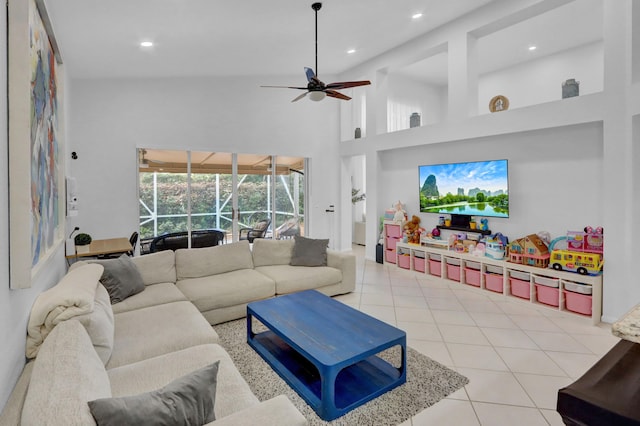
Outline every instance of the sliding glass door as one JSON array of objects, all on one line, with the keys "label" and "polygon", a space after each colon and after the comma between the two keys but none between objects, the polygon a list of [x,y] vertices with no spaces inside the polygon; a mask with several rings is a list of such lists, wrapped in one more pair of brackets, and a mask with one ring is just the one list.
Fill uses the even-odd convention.
[{"label": "sliding glass door", "polygon": [[140,212],[140,234],[144,253],[145,247],[144,242],[166,233],[187,232],[198,230],[217,229],[225,233],[227,243],[247,237],[247,230],[256,226],[265,228],[260,238],[288,238],[304,232],[304,207],[306,182],[304,178],[305,159],[299,157],[190,151],[156,150],[145,148],[138,150]]}]

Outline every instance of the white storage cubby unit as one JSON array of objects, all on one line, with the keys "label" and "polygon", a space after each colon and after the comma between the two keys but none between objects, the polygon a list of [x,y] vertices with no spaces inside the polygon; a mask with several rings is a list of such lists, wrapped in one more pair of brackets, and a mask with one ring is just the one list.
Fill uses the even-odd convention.
[{"label": "white storage cubby unit", "polygon": [[538,305],[591,317],[594,324],[600,323],[602,312],[602,275],[591,276],[556,270],[549,268],[539,268],[483,257],[432,247],[396,242],[394,253],[396,257],[393,262],[397,267],[439,277],[454,282],[475,287],[484,290],[502,294],[506,297],[518,298]]},{"label": "white storage cubby unit", "polygon": [[396,245],[402,241],[402,223],[394,221],[385,220],[383,224],[384,243],[383,241],[385,256],[385,262],[392,263],[397,263]]}]

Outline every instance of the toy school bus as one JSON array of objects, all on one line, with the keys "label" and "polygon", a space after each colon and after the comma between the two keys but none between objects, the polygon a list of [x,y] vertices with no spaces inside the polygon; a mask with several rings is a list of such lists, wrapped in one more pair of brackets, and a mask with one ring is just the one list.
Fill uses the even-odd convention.
[{"label": "toy school bus", "polygon": [[572,272],[576,272],[583,275],[597,275],[602,271],[604,262],[600,254],[585,252],[578,252],[566,250],[552,250],[550,261],[550,266],[557,270],[564,270]]}]

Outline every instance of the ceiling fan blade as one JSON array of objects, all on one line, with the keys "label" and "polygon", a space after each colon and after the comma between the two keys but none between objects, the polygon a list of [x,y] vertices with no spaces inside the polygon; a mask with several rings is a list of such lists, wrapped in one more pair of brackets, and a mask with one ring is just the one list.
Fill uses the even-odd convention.
[{"label": "ceiling fan blade", "polygon": [[351,97],[345,95],[339,92],[332,90],[327,90],[329,89],[323,91],[326,93],[327,97],[328,96],[344,100],[351,100]]},{"label": "ceiling fan blade", "polygon": [[365,81],[360,81],[340,82],[336,82],[325,85],[327,89],[336,89],[338,90],[353,87],[368,85],[372,84],[371,83],[371,82],[367,80]]},{"label": "ceiling fan blade", "polygon": [[305,67],[305,73],[307,77],[307,80],[310,81],[315,77],[316,77],[314,70],[308,67]]},{"label": "ceiling fan blade", "polygon": [[293,99],[291,102],[295,102],[305,97],[309,92],[307,92],[309,91],[305,92]]},{"label": "ceiling fan blade", "polygon": [[295,89],[304,90],[308,90],[308,88],[307,87],[303,87],[285,86],[272,86],[264,85],[259,87],[268,88],[284,88]]}]

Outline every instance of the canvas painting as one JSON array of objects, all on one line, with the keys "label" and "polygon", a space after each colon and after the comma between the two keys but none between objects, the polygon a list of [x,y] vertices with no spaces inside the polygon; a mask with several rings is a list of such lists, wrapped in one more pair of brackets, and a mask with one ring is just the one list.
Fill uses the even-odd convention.
[{"label": "canvas painting", "polygon": [[60,154],[61,138],[60,125],[63,121],[61,115],[61,83],[62,62],[51,24],[43,0],[8,0],[8,56],[9,152],[9,234],[10,288],[29,288],[33,280],[60,248],[64,247],[63,225],[64,219],[64,168]]},{"label": "canvas painting", "polygon": [[30,142],[31,160],[31,248],[32,267],[38,263],[42,254],[54,245],[55,233],[59,225],[59,199],[60,195],[58,158],[58,116],[56,62],[53,50],[38,10],[34,6],[31,10],[30,22],[31,92]]}]

